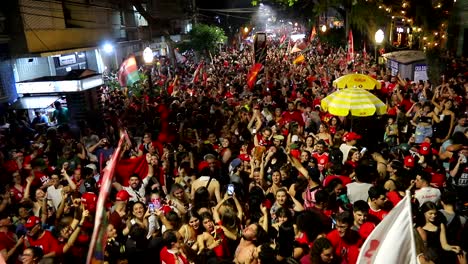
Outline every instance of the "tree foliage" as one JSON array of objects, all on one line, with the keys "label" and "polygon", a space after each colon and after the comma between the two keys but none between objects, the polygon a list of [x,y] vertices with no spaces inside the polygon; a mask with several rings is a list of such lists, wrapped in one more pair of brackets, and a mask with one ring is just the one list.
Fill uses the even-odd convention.
[{"label": "tree foliage", "polygon": [[212,26],[204,24],[196,24],[193,28],[189,33],[189,41],[185,43],[180,46],[181,50],[186,49],[184,48],[190,47],[200,54],[209,55],[206,53],[210,52],[214,53],[216,49],[220,43],[224,43],[227,39],[224,30],[216,26]]}]

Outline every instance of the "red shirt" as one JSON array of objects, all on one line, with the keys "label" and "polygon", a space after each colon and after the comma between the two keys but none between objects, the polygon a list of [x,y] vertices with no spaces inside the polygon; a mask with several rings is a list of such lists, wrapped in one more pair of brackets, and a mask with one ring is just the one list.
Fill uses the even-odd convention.
[{"label": "red shirt", "polygon": [[189,263],[182,253],[177,255],[177,256],[171,251],[166,248],[168,247],[164,247],[160,252],[160,260],[162,264],[187,264]]},{"label": "red shirt", "polygon": [[331,243],[335,251],[335,255],[341,260],[340,264],[352,264],[356,263],[359,253],[359,249],[363,242],[357,231],[352,230],[348,230],[349,234],[345,235],[347,236],[346,240],[341,237],[336,229],[327,234],[327,238]]},{"label": "red shirt", "polygon": [[282,121],[286,123],[291,122],[297,122],[302,128],[305,124],[305,123],[301,113],[299,111],[295,110],[291,113],[292,112],[288,111],[283,112],[282,117]]},{"label": "red shirt", "polygon": [[35,246],[40,247],[43,251],[44,255],[54,252],[58,255],[62,254],[62,249],[57,239],[52,235],[50,231],[46,230],[44,230],[44,232],[37,240],[33,240],[31,237],[27,236],[25,238],[24,245],[24,249],[25,249],[30,246]]},{"label": "red shirt", "polygon": [[329,154],[327,152],[323,152],[322,154],[317,153],[319,152],[314,152],[313,154],[312,152],[312,157],[314,157],[317,161],[318,165],[318,169],[321,171],[323,170],[328,163],[329,161]]},{"label": "red shirt", "polygon": [[368,215],[368,220],[373,222],[376,224],[380,223],[383,219],[388,213],[389,212],[382,209],[376,211],[371,208],[369,208]]},{"label": "red shirt", "polygon": [[0,251],[4,250],[5,249],[8,251],[14,247],[17,241],[17,239],[14,233],[9,231],[5,232],[0,232]]}]

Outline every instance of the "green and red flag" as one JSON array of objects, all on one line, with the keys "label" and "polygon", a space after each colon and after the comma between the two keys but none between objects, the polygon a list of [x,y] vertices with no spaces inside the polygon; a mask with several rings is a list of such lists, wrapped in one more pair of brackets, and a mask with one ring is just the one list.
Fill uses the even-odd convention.
[{"label": "green and red flag", "polygon": [[257,63],[253,65],[249,72],[247,76],[247,84],[250,90],[251,89],[252,89],[255,84],[258,73],[260,72],[263,66],[261,63]]},{"label": "green and red flag", "polygon": [[124,87],[133,85],[136,82],[140,80],[140,78],[138,72],[138,68],[135,57],[131,56],[125,60],[121,65],[118,74],[118,79],[121,86]]}]

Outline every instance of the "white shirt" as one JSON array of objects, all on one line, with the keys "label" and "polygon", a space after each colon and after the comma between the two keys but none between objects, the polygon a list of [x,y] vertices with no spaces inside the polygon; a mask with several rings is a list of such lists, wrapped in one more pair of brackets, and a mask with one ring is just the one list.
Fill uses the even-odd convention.
[{"label": "white shirt", "polygon": [[61,195],[62,188],[60,188],[56,189],[55,186],[52,185],[47,188],[47,199],[51,200],[56,210],[57,210],[62,200],[62,193]]},{"label": "white shirt", "polygon": [[424,203],[428,201],[430,201],[437,204],[439,202],[441,195],[441,193],[439,189],[431,187],[422,187],[422,188],[415,191],[415,198],[419,201],[420,205],[420,206]]},{"label": "white shirt", "polygon": [[139,189],[137,190],[135,190],[129,186],[123,186],[122,189],[126,191],[127,191],[130,196],[129,201],[136,202],[136,201],[140,201],[144,203],[146,203],[145,196],[146,192],[145,189],[148,184],[151,177],[149,176],[148,176],[143,179]]},{"label": "white shirt", "polygon": [[368,191],[372,184],[367,183],[363,183],[353,182],[346,185],[347,191],[347,195],[351,203],[354,204],[354,202],[359,201],[357,200],[362,200],[367,202],[368,196]]}]

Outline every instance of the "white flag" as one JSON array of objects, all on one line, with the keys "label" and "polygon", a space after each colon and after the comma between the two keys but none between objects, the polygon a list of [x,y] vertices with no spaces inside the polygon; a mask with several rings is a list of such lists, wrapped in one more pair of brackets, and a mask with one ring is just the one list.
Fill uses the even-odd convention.
[{"label": "white flag", "polygon": [[399,202],[372,232],[366,240],[361,248],[357,262],[359,264],[372,264],[376,263],[395,264],[405,263],[406,264],[416,264],[417,260],[413,230],[410,196],[408,192],[405,197]]}]

